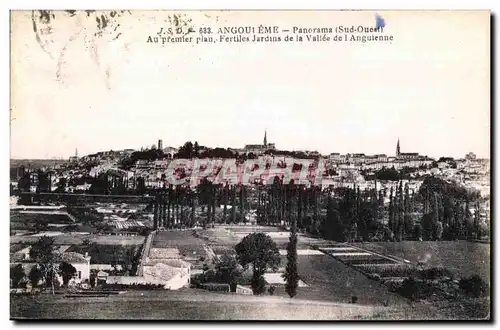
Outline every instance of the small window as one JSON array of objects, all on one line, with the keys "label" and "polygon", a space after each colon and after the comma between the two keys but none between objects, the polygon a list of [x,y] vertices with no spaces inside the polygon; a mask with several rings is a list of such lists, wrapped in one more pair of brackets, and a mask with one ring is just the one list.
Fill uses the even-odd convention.
[{"label": "small window", "polygon": [[81,271],[78,271],[78,279],[81,279]]}]

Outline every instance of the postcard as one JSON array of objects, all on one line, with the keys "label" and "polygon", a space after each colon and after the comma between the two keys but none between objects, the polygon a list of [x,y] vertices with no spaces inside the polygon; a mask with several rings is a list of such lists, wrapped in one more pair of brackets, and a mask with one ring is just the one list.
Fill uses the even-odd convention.
[{"label": "postcard", "polygon": [[15,320],[354,320],[491,320],[491,246],[490,93],[491,13],[487,11],[345,11],[130,10],[11,10],[10,205],[10,319]]}]

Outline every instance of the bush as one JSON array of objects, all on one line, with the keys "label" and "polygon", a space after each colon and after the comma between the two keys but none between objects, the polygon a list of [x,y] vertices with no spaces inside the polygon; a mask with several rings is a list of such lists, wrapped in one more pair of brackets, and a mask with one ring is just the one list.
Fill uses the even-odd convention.
[{"label": "bush", "polygon": [[275,287],[274,286],[270,286],[268,289],[268,293],[271,295],[273,295],[275,290]]},{"label": "bush", "polygon": [[381,280],[381,278],[380,274],[376,273],[369,273],[367,276],[368,278],[372,280],[379,281]]},{"label": "bush", "polygon": [[204,283],[200,285],[200,288],[211,291],[222,292],[230,292],[230,287],[228,284],[216,283]]},{"label": "bush", "polygon": [[439,279],[445,277],[450,277],[452,276],[451,272],[444,268],[438,267],[432,267],[434,268],[424,269],[420,271],[420,277],[425,280],[432,280]]},{"label": "bush", "polygon": [[402,284],[394,290],[399,294],[405,297],[413,300],[417,300],[424,299],[430,296],[433,292],[432,288],[429,284],[422,281],[418,281],[411,277],[404,280]]},{"label": "bush", "polygon": [[459,283],[459,287],[463,290],[463,292],[474,297],[482,297],[486,295],[489,290],[489,286],[479,275],[474,275],[468,278],[462,278]]},{"label": "bush", "polygon": [[157,290],[159,289],[164,290],[164,286],[160,284],[142,284],[135,283],[131,284],[104,284],[102,289],[111,290]]},{"label": "bush", "polygon": [[252,289],[254,293],[254,295],[259,295],[265,292],[265,288],[266,282],[263,276],[260,276],[256,278],[254,277],[252,277],[251,284]]}]

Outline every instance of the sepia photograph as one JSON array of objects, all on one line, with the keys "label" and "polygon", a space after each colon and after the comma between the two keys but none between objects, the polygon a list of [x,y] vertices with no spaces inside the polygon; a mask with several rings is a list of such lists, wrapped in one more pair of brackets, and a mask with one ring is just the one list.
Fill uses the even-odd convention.
[{"label": "sepia photograph", "polygon": [[491,49],[492,13],[487,10],[122,10],[10,10],[10,189],[9,214],[10,320],[85,320],[388,321],[490,321],[492,301],[491,266]]}]

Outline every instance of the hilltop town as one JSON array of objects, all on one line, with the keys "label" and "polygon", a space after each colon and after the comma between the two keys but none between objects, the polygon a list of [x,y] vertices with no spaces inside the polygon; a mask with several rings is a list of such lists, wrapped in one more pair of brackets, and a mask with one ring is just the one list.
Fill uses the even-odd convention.
[{"label": "hilltop town", "polygon": [[[62,293],[61,299],[92,301],[92,307],[65,311],[67,318],[87,318],[100,303],[92,297],[102,297],[119,304],[118,291],[126,293],[127,301],[156,301],[160,290],[176,291],[164,297],[168,301],[185,304],[202,299],[218,305],[222,299],[227,310],[250,304],[249,295],[265,296],[269,299],[296,295],[321,318],[389,317],[406,310],[410,301],[418,304],[411,311],[416,318],[453,318],[457,302],[477,305],[465,318],[480,318],[487,314],[485,284],[489,282],[489,269],[483,261],[489,259],[490,205],[489,159],[477,159],[472,152],[459,159],[443,157],[438,159],[402,151],[398,140],[394,156],[332,153],[326,156],[313,151],[283,151],[267,141],[267,131],[261,144],[250,144],[241,149],[204,147],[189,141],[179,148],[163,147],[162,140],[148,148],[101,152],[80,157],[76,154],[67,161],[12,161],[11,169],[11,292],[30,292],[40,297],[28,303],[16,294],[10,312],[19,317],[30,316],[32,303],[48,306],[58,302],[43,294]],[[250,244],[264,241],[270,259],[261,271],[248,266]],[[293,315],[278,311],[273,316],[309,318],[303,306]],[[430,313],[425,307],[428,302],[446,306],[445,311]],[[230,300],[217,296],[223,292],[236,294]],[[127,317],[118,310],[105,317]],[[212,314],[198,305],[199,315]],[[296,271],[290,274],[290,262],[296,262]],[[41,311],[39,317],[54,316]],[[257,314],[237,315],[243,319]],[[331,307],[315,306],[320,301]]]}]

